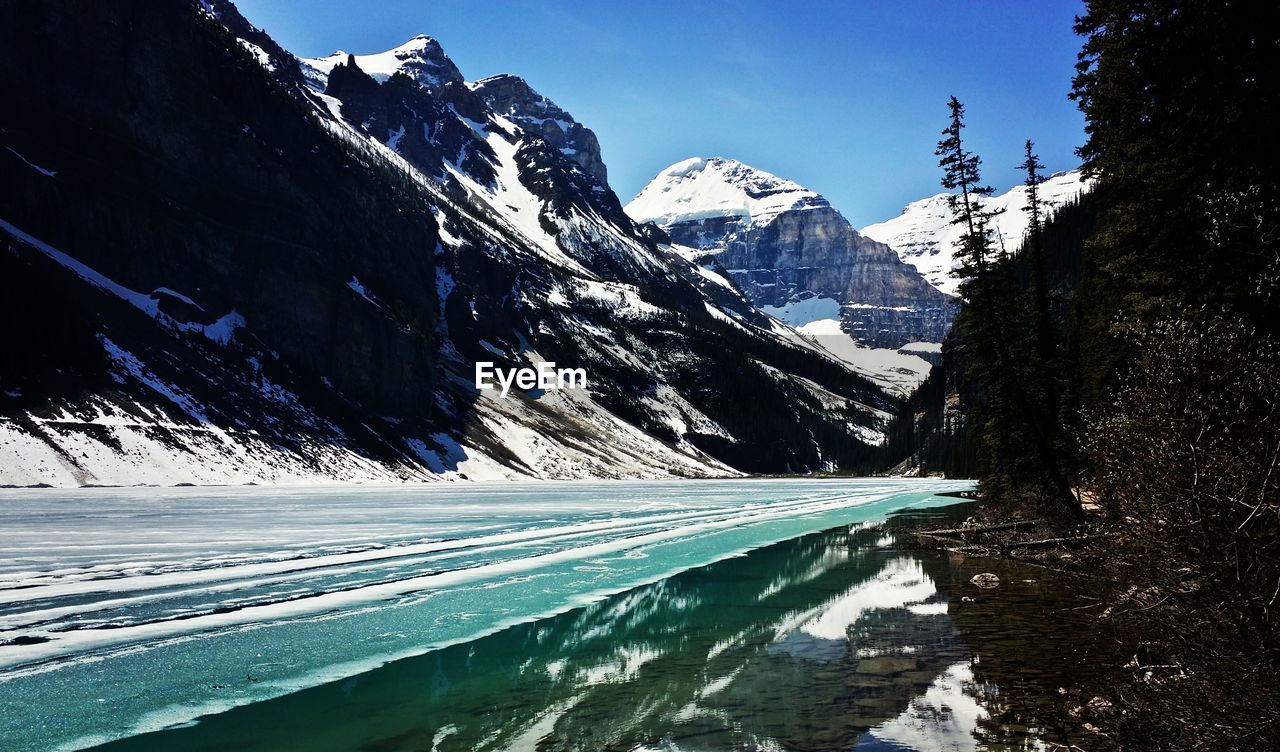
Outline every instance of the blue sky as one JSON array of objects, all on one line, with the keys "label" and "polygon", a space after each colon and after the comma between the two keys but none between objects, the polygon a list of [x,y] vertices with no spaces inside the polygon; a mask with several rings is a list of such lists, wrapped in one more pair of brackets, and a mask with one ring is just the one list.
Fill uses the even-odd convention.
[{"label": "blue sky", "polygon": [[1083,119],[1067,97],[1079,44],[1070,27],[1082,7],[1077,0],[828,1],[784,2],[709,0],[616,1],[612,0],[380,0],[238,0],[242,13],[297,55],[320,56],[338,49],[363,54],[392,48],[420,32],[436,38],[470,81],[503,72],[518,74],[598,134],[613,187],[625,203],[662,167],[690,156],[730,156],[820,191],[858,227],[897,215],[905,203],[940,191],[934,147],[946,119],[945,99],[953,93],[967,104],[970,143],[984,158],[986,180],[1001,191],[1016,183],[1023,140],[1032,137],[1051,172],[1076,167],[1073,149],[1083,141]]}]

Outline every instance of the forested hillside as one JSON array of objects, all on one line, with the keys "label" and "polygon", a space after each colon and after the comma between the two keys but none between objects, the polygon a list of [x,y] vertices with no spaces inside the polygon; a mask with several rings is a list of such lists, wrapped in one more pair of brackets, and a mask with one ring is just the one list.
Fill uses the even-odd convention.
[{"label": "forested hillside", "polygon": [[[1099,608],[1099,632],[1134,649],[1131,673],[1117,679],[1125,713],[1114,722],[1123,739],[1141,748],[1263,749],[1280,739],[1275,672],[1280,666],[1280,352],[1280,186],[1270,144],[1280,102],[1280,11],[1268,4],[1092,1],[1076,26],[1084,41],[1071,94],[1086,117],[1088,138],[1080,153],[1095,190],[1044,224],[1032,200],[1030,229],[1019,251],[1008,257],[992,241],[980,158],[968,145],[963,104],[954,99],[938,151],[956,222],[965,230],[961,243],[964,307],[944,350],[946,358],[891,429],[884,464],[922,471],[964,472],[974,461],[987,516],[1044,518],[1066,539],[1094,546],[1108,608]],[[1029,191],[1043,179],[1030,141],[1024,166]]]},{"label": "forested hillside", "polygon": [[[978,443],[969,421],[981,417],[973,414],[975,407],[984,402],[983,381],[967,377],[966,343],[972,336],[963,318],[944,343],[941,363],[931,371],[925,382],[909,397],[906,408],[895,416],[887,430],[882,463],[916,474],[942,473],[949,477],[974,477],[978,471]],[[1070,331],[1077,308],[1076,295],[1080,280],[1083,243],[1095,226],[1099,201],[1095,195],[1088,194],[1058,208],[1039,234],[1048,307],[1054,330],[1065,336]],[[1007,260],[1010,297],[1028,299],[1033,272],[1028,253],[1022,248]],[[1060,344],[1058,376],[1064,399],[1072,402],[1080,397],[1074,381],[1061,375],[1074,371],[1080,354],[1077,340]],[[984,445],[984,463],[997,464],[1001,456],[991,431],[983,430],[980,435],[991,438]],[[1012,361],[1009,366],[1020,379],[1033,378],[1031,359]],[[1019,336],[1027,337],[1028,311],[1007,324],[1024,328]]]}]

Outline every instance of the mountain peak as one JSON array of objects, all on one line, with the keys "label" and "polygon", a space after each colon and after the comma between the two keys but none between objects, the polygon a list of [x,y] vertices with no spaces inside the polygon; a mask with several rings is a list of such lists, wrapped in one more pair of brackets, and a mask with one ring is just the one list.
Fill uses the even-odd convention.
[{"label": "mountain peak", "polygon": [[580,124],[567,112],[551,100],[535,90],[521,77],[504,73],[485,78],[468,85],[496,114],[510,119],[540,136],[603,186],[607,186],[607,170],[601,158],[599,144],[594,134]]},{"label": "mountain peak", "polygon": [[339,50],[325,57],[304,59],[303,62],[315,72],[312,78],[319,80],[322,84],[335,66],[342,63],[355,65],[378,81],[383,82],[398,73],[404,74],[425,88],[431,88],[450,83],[463,83],[463,77],[436,39],[426,35],[417,35],[397,47],[378,53],[366,55],[357,55]]},{"label": "mountain peak", "polygon": [[397,54],[406,58],[411,57],[427,60],[437,60],[441,58],[447,59],[439,42],[432,37],[423,34],[419,34],[411,38],[404,43],[388,51]]},{"label": "mountain peak", "polygon": [[571,124],[575,122],[573,117],[549,99],[536,91],[522,78],[513,74],[504,73],[485,78],[468,85],[469,87],[483,98],[497,114],[511,117],[532,119],[536,118],[559,120]]},{"label": "mountain peak", "polygon": [[474,89],[497,83],[508,83],[512,85],[527,87],[531,92],[532,89],[522,77],[511,73],[499,73],[479,80],[470,85]]},{"label": "mountain peak", "polygon": [[755,222],[765,221],[783,211],[829,205],[820,195],[794,182],[753,167],[735,159],[723,157],[693,157],[674,163],[663,170],[625,207],[629,215],[638,222],[653,222],[661,226],[714,217],[736,217]]},{"label": "mountain peak", "polygon": [[888,366],[867,347],[896,349],[908,342],[941,342],[953,314],[946,296],[933,288],[916,270],[901,261],[889,247],[861,236],[823,196],[792,181],[730,158],[696,156],[665,167],[624,209],[637,223],[652,222],[663,229],[682,255],[701,263],[719,264],[751,302],[810,336],[821,336],[818,344],[869,377],[900,391],[914,387],[928,370],[928,363],[913,357]]}]

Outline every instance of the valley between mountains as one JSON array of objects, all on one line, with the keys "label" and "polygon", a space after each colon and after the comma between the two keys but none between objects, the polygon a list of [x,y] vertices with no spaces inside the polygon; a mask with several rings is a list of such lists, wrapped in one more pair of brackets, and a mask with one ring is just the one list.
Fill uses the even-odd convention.
[{"label": "valley between mountains", "polygon": [[[0,137],[0,297],[8,342],[0,374],[0,484],[26,486],[426,481],[463,479],[724,477],[747,473],[868,472],[889,420],[937,362],[956,311],[953,247],[958,231],[947,220],[945,193],[913,202],[898,216],[858,231],[819,193],[727,157],[691,157],[666,168],[625,205],[608,184],[607,143],[515,74],[468,80],[434,39],[420,35],[385,53],[297,59],[224,0],[170,4],[139,14],[128,4],[45,3],[35,26],[0,17],[0,39],[20,67],[0,81],[7,107]],[[476,389],[472,377],[479,360],[511,368],[549,362],[586,371],[587,389],[498,394]],[[1013,248],[1026,230],[1021,188],[998,197],[997,234]],[[1087,189],[1078,172],[1065,172],[1041,186],[1041,201],[1052,210]],[[136,23],[129,33],[95,34]]]}]

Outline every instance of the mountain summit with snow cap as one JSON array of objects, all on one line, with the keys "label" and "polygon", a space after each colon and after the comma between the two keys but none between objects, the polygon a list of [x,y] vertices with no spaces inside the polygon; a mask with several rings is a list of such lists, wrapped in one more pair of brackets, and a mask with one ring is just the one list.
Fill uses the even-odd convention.
[{"label": "mountain summit with snow cap", "polygon": [[627,205],[627,212],[637,221],[654,223],[664,227],[717,217],[734,217],[756,224],[763,224],[784,211],[830,206],[821,195],[794,182],[755,168],[734,159],[719,157],[694,157],[674,164],[662,171]]},{"label": "mountain summit with snow cap", "polygon": [[302,59],[304,70],[312,80],[324,80],[338,64],[342,64],[353,58],[358,67],[379,82],[385,81],[397,73],[402,73],[417,82],[424,88],[433,88],[450,83],[460,84],[464,82],[463,75],[434,38],[424,35],[418,35],[399,46],[383,52],[365,55],[355,55],[339,50],[325,57]]},{"label": "mountain summit with snow cap", "polygon": [[951,297],[934,288],[915,268],[902,262],[890,247],[860,235],[824,196],[797,183],[733,159],[694,157],[665,167],[625,208],[636,222],[657,224],[688,257],[724,270],[753,302],[793,326],[803,327],[821,320],[829,322],[824,331],[838,331],[859,346],[893,350],[909,343],[942,341],[954,313]]}]

